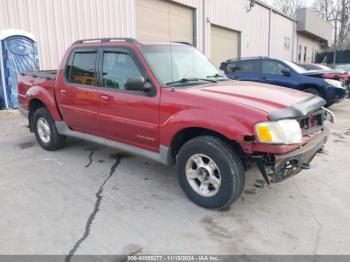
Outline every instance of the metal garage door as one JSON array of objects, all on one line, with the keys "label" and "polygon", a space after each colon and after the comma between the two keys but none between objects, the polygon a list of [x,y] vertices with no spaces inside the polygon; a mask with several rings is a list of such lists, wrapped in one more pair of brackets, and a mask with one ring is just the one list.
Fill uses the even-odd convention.
[{"label": "metal garage door", "polygon": [[211,59],[214,64],[218,66],[223,62],[231,58],[239,58],[239,33],[235,31],[216,26],[212,25],[211,28]]},{"label": "metal garage door", "polygon": [[166,1],[160,0],[136,0],[136,26],[137,38],[141,41],[170,41],[169,33],[171,33],[171,41],[180,41],[194,44],[193,34],[194,36],[194,9]]}]

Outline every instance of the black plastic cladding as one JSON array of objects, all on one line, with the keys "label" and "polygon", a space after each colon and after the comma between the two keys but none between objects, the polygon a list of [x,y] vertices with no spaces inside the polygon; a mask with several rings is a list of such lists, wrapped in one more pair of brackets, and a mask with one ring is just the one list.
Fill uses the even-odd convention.
[{"label": "black plastic cladding", "polygon": [[276,121],[286,119],[290,119],[301,118],[306,116],[318,110],[327,104],[327,102],[322,98],[318,96],[313,96],[309,98],[289,107],[288,108],[277,111],[271,112],[269,115],[269,119],[272,121]]}]

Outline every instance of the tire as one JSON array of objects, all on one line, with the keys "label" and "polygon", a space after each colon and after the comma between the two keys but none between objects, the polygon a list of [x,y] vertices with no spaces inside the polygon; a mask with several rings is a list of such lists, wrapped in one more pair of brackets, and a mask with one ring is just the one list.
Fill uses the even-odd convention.
[{"label": "tire", "polygon": [[59,134],[56,127],[53,119],[50,113],[47,108],[39,108],[34,112],[33,119],[33,126],[35,135],[38,142],[42,148],[49,151],[53,151],[58,150],[64,147],[66,139],[66,137]]},{"label": "tire", "polygon": [[322,95],[317,89],[313,88],[308,88],[302,91],[304,92],[316,95],[322,98],[324,97]]},{"label": "tire", "polygon": [[318,96],[326,100],[327,104],[326,103],[326,107],[329,107],[333,105],[335,103],[333,102],[328,101],[325,97],[323,97],[319,90],[318,90],[315,88],[308,88],[302,91],[313,94]]},{"label": "tire", "polygon": [[[242,161],[233,148],[220,138],[209,136],[202,136],[193,139],[184,144],[180,150],[177,156],[176,166],[179,183],[188,198],[196,204],[207,209],[224,209],[239,198],[244,188],[245,182],[245,171]],[[208,179],[215,182],[212,184]],[[201,191],[203,185],[204,192]]]}]

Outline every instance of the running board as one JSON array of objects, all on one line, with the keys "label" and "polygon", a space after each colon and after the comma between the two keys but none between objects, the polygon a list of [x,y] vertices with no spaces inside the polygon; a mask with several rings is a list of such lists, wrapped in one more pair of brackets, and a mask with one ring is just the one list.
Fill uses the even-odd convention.
[{"label": "running board", "polygon": [[65,136],[72,137],[88,141],[110,147],[123,151],[143,157],[156,161],[169,166],[174,164],[174,160],[171,156],[170,148],[162,145],[160,145],[159,153],[126,144],[111,140],[88,134],[76,131],[69,128],[65,122],[61,121],[56,121],[55,123],[58,133]]}]

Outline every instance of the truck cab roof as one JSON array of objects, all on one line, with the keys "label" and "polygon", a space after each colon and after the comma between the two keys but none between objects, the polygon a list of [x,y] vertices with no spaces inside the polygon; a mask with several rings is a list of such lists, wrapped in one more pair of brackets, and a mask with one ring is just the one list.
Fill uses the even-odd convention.
[{"label": "truck cab roof", "polygon": [[124,45],[125,45],[126,42],[128,45],[135,45],[139,46],[146,45],[170,45],[168,44],[175,45],[185,45],[192,46],[192,44],[191,43],[183,42],[141,42],[133,38],[96,38],[92,39],[88,39],[78,40],[71,45],[74,46],[97,46]]}]

